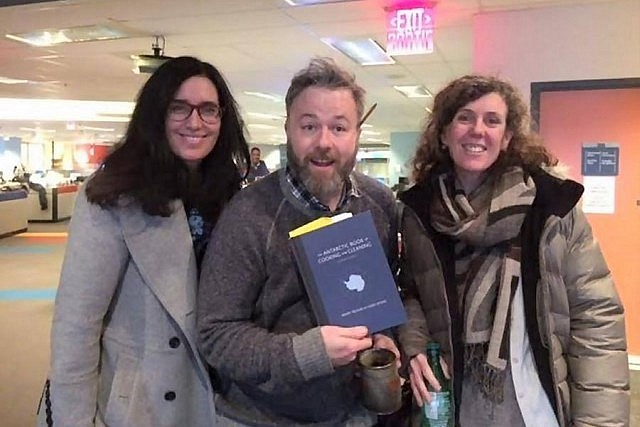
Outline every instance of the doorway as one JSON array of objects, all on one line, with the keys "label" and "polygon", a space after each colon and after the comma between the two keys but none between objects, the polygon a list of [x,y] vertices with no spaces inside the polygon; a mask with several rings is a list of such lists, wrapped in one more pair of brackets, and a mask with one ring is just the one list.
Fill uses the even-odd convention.
[{"label": "doorway", "polygon": [[605,144],[619,147],[618,175],[613,180],[615,189],[611,191],[614,198],[612,214],[594,213],[586,214],[604,254],[625,309],[626,327],[629,354],[640,358],[640,305],[636,300],[640,287],[640,274],[638,270],[638,256],[640,250],[640,162],[640,78],[531,83],[531,107],[533,119],[549,150],[558,157],[559,161],[569,167],[569,176],[580,183],[584,181],[582,173],[582,149],[585,144]]}]

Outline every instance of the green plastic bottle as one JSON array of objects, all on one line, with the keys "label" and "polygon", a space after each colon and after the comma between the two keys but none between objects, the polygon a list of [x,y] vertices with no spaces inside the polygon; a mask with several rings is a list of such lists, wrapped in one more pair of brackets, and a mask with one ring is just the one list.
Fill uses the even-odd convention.
[{"label": "green plastic bottle", "polygon": [[435,391],[427,382],[427,388],[431,395],[431,402],[423,404],[422,418],[421,427],[449,427],[453,425],[451,405],[451,394],[449,381],[445,377],[440,361],[440,347],[438,342],[431,342],[427,344],[426,352],[428,362],[436,378],[441,386],[440,391]]}]

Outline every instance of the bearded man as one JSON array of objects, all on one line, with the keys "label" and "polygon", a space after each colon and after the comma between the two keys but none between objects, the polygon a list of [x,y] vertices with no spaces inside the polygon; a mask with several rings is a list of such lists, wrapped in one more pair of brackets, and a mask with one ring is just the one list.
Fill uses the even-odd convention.
[{"label": "bearded man", "polygon": [[197,317],[202,350],[212,369],[219,426],[334,426],[367,427],[376,424],[376,416],[361,405],[354,377],[354,360],[358,352],[372,346],[388,348],[397,353],[394,341],[381,333],[370,336],[365,326],[347,328],[330,325],[319,326],[297,269],[288,239],[288,232],[316,218],[344,212],[371,211],[384,248],[392,247],[395,202],[391,190],[376,181],[354,171],[364,105],[364,92],[352,75],[328,59],[317,58],[293,77],[286,96],[288,165],[236,194],[223,213],[212,236],[203,264],[198,295]]}]

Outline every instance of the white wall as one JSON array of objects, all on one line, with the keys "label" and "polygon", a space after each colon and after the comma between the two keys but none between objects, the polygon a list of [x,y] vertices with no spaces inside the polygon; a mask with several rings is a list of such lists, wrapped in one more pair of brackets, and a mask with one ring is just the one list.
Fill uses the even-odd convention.
[{"label": "white wall", "polygon": [[473,39],[473,71],[497,75],[508,79],[520,89],[528,103],[531,82],[622,78],[629,77],[640,77],[640,0],[627,0],[610,2],[583,4],[578,5],[480,14],[474,18]]},{"label": "white wall", "polygon": [[418,143],[420,136],[420,132],[392,132],[390,139],[390,152],[389,175],[389,185],[392,186],[398,183],[400,176],[411,178],[412,168],[412,162]]}]

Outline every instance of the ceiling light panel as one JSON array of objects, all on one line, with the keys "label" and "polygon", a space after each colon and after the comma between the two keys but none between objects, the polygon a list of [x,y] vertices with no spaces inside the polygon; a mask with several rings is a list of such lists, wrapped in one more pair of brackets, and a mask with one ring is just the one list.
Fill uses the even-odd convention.
[{"label": "ceiling light panel", "polygon": [[128,37],[131,35],[116,29],[102,25],[93,25],[91,26],[85,26],[73,27],[65,29],[55,29],[41,30],[28,33],[12,34],[6,34],[5,36],[10,39],[40,47],[51,46],[63,43],[68,43],[89,41],[119,39]]},{"label": "ceiling light panel", "polygon": [[275,102],[281,102],[283,101],[282,97],[279,96],[274,94],[267,93],[254,91],[244,91],[243,93],[247,95],[269,100]]},{"label": "ceiling light panel", "polygon": [[30,99],[0,98],[0,120],[29,121],[84,121],[88,122],[99,121],[128,122],[134,107],[133,102],[100,101],[58,100],[50,99]]},{"label": "ceiling light panel", "polygon": [[352,39],[322,38],[321,40],[328,45],[344,54],[357,63],[363,66],[395,64],[395,60],[387,54],[381,46],[374,40],[370,38],[364,39]]},{"label": "ceiling light panel", "polygon": [[25,84],[30,82],[27,80],[20,79],[16,79],[5,77],[0,76],[0,84],[7,84],[11,85],[16,84]]},{"label": "ceiling light panel", "polygon": [[103,132],[113,132],[116,130],[113,128],[108,128],[91,126],[81,125],[80,128],[82,130],[96,131]]},{"label": "ceiling light panel", "polygon": [[253,123],[252,124],[248,124],[248,127],[251,128],[255,129],[268,130],[277,129],[277,127],[275,126],[265,124],[261,124]]},{"label": "ceiling light panel", "polygon": [[285,118],[281,115],[262,113],[254,112],[248,112],[247,114],[252,117],[259,119],[272,120],[281,121]]},{"label": "ceiling light panel", "polygon": [[336,3],[350,2],[355,0],[285,0],[285,2],[292,6],[304,6],[321,4]]},{"label": "ceiling light panel", "polygon": [[19,130],[24,131],[30,132],[45,133],[56,133],[56,130],[54,129],[33,128],[27,127],[20,127]]},{"label": "ceiling light panel", "polygon": [[432,97],[431,92],[425,87],[421,85],[408,85],[404,86],[393,86],[395,89],[404,95],[409,98],[428,98]]}]

